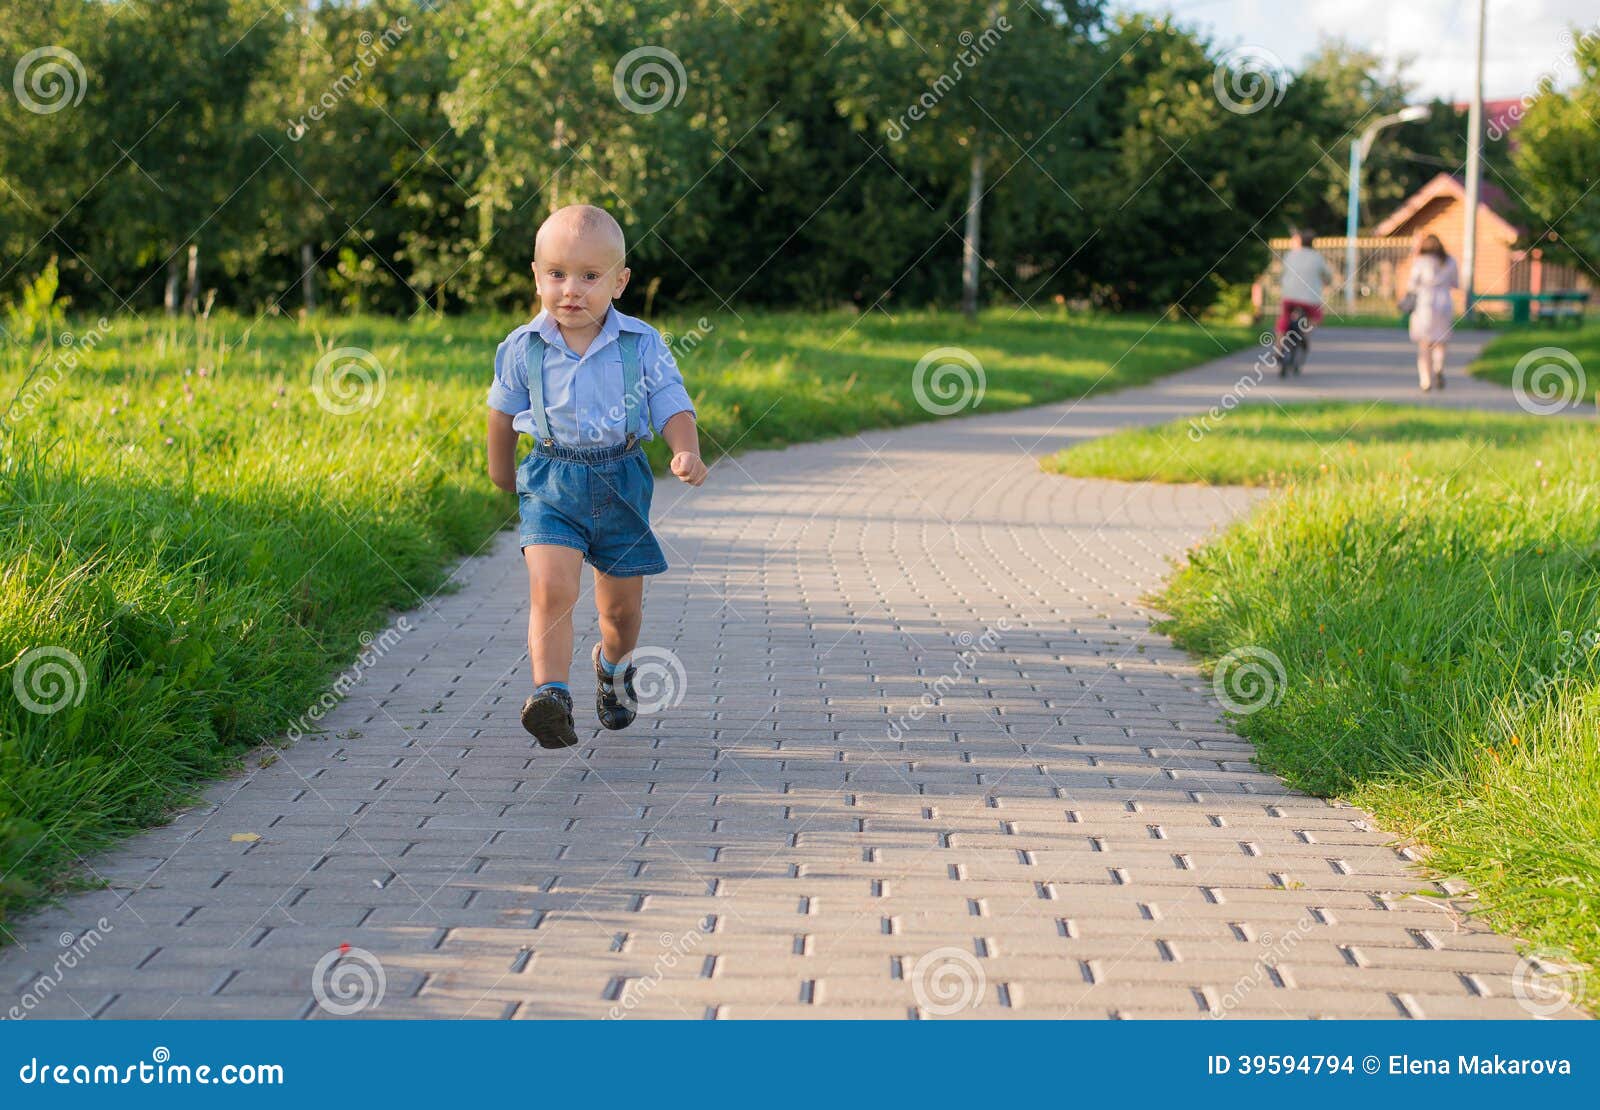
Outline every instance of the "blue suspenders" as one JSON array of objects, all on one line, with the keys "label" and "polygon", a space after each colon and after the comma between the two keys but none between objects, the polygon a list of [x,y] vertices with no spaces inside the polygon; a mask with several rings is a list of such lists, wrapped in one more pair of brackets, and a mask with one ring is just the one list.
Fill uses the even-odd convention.
[{"label": "blue suspenders", "polygon": [[[639,352],[640,334],[636,332],[622,332],[617,339],[623,365],[623,400],[626,417],[627,446],[631,447],[643,434],[646,427],[647,401],[643,391],[641,362]],[[546,343],[536,331],[530,329],[526,334],[527,343],[517,346],[516,355],[521,361],[538,439],[545,445],[553,444],[543,398],[542,369]]]}]

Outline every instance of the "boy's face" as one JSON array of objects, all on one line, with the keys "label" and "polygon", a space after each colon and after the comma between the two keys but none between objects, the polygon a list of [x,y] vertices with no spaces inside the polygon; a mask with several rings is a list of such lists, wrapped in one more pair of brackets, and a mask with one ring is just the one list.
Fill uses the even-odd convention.
[{"label": "boy's face", "polygon": [[626,286],[630,273],[614,241],[602,234],[584,235],[568,228],[554,227],[539,237],[533,267],[542,308],[562,327],[582,330],[601,326],[611,301],[620,296]]}]

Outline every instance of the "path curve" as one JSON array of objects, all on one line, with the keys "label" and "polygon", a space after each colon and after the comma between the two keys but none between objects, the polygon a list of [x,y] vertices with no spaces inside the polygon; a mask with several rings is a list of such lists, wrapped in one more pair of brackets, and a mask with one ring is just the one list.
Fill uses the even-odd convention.
[{"label": "path curve", "polygon": [[[1082,401],[901,429],[724,460],[700,492],[662,483],[655,514],[673,571],[648,585],[644,642],[682,660],[681,705],[562,754],[533,750],[516,717],[527,687],[525,581],[512,531],[457,569],[460,592],[430,599],[324,723],[330,731],[206,792],[207,803],[91,862],[112,889],[75,895],[19,925],[20,944],[0,953],[0,1005],[55,1017],[771,1017],[1529,1017],[1514,994],[1515,946],[1463,917],[1464,891],[1431,881],[1362,811],[1301,795],[1256,768],[1190,659],[1153,631],[1139,598],[1165,578],[1171,558],[1247,509],[1259,494],[1238,489],[1079,480],[1041,474],[1035,458],[1079,439],[1208,410],[1250,373],[1249,350],[1142,388]],[[1399,330],[1323,332],[1304,380],[1249,389],[1250,401],[1327,396],[1416,400],[1409,348]],[[1514,409],[1508,392],[1460,373],[1483,336],[1455,342],[1449,390],[1430,403]],[[593,612],[579,624],[581,658],[594,637]],[[63,942],[86,953],[62,970]]]}]

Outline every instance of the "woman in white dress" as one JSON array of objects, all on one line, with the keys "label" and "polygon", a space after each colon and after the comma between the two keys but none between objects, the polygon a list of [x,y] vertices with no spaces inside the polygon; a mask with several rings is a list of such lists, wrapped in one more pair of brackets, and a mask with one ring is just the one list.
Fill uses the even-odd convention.
[{"label": "woman in white dress", "polygon": [[1454,322],[1452,290],[1459,286],[1458,268],[1454,259],[1449,256],[1437,235],[1428,234],[1421,239],[1410,271],[1409,292],[1416,298],[1409,322],[1409,337],[1418,344],[1417,363],[1420,387],[1424,391],[1445,387],[1444,372],[1446,342]]}]

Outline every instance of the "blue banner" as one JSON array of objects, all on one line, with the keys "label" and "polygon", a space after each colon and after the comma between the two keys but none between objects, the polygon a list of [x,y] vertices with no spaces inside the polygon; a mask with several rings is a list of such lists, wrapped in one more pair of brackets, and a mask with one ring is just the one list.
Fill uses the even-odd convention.
[{"label": "blue banner", "polygon": [[456,1100],[508,1096],[536,1105],[560,1100],[579,1107],[684,1095],[708,1101],[808,1107],[863,1104],[974,1105],[1029,1097],[1060,1105],[1098,1096],[1132,1105],[1150,1098],[1225,1099],[1229,1106],[1339,1103],[1390,1104],[1435,1097],[1552,1095],[1595,1102],[1595,1027],[1586,1022],[1352,1023],[1246,1022],[803,1022],[705,1023],[637,1022],[180,1022],[21,1022],[0,1024],[0,1097],[6,1107],[94,1102],[134,1105],[196,1101],[316,1106],[379,1098]]}]

